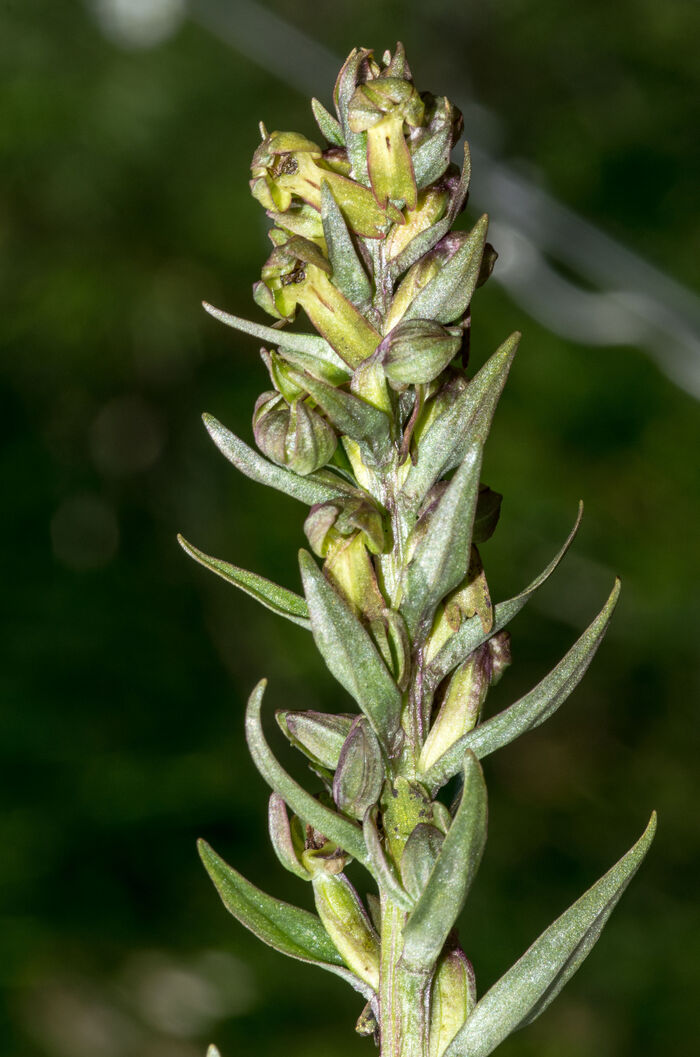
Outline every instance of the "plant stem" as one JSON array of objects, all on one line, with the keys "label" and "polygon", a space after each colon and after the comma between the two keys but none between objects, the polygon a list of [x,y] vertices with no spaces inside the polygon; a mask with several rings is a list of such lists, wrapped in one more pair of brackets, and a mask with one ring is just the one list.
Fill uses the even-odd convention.
[{"label": "plant stem", "polygon": [[403,930],[406,913],[387,899],[382,906],[382,922],[379,1001],[380,1015],[380,1057],[428,1057],[428,998],[430,974],[408,970],[401,962],[401,953],[403,946]]}]

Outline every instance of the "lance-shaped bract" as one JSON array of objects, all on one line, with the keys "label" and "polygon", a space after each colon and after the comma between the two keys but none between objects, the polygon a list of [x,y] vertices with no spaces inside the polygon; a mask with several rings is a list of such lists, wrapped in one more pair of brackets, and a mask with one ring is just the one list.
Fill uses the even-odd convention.
[{"label": "lance-shaped bract", "polygon": [[[299,556],[304,595],[181,543],[195,560],[283,617],[310,629],[326,666],[359,706],[359,715],[287,708],[276,713],[280,728],[315,775],[316,787],[309,792],[281,766],[264,737],[260,716],[264,682],[250,695],[245,732],[255,765],[272,789],[268,815],[270,837],[281,866],[313,888],[318,917],[261,893],[202,844],[202,857],[228,909],[246,926],[278,950],[344,976],[367,1000],[356,1029],[378,1040],[382,1057],[486,1057],[510,1032],[538,1017],[585,957],[651,842],[653,824],[629,854],[550,927],[477,1005],[474,971],[457,938],[458,918],[477,871],[486,839],[487,795],[480,760],[549,719],[581,680],[607,628],[620,589],[617,583],[603,610],[554,669],[533,689],[500,713],[482,718],[487,692],[511,660],[507,627],[561,562],[581,521],[543,572],[518,594],[493,606],[482,553],[499,521],[502,496],[480,480],[482,452],[521,336],[513,333],[489,359],[477,349],[480,368],[467,374],[474,292],[489,278],[498,254],[486,241],[488,217],[480,217],[467,232],[452,229],[466,202],[472,165],[466,143],[461,174],[450,155],[462,131],[462,116],[448,99],[417,90],[402,45],[378,59],[368,48],[355,48],[339,73],[333,94],[336,116],[314,99],[312,112],[327,146],[298,133],[265,131],[251,163],[251,191],[270,217],[273,249],[254,287],[254,301],[278,321],[273,328],[204,306],[219,321],[265,343],[261,355],[272,384],[255,405],[254,434],[261,456],[209,415],[204,421],[219,450],[244,474],[311,507],[303,527],[322,568],[307,551]],[[365,865],[379,889],[362,898],[343,872],[350,857]],[[460,784],[452,810],[438,798],[440,787],[455,777]],[[317,334],[286,330],[301,306]]]}]

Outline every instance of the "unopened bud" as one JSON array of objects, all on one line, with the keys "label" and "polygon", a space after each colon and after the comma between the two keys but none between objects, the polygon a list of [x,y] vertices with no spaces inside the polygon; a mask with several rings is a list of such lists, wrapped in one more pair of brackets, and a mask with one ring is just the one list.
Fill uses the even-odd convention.
[{"label": "unopened bud", "polygon": [[401,860],[401,877],[406,890],[416,901],[422,895],[441,849],[444,839],[443,833],[434,825],[427,823],[420,823],[411,833],[406,843]]},{"label": "unopened bud", "polygon": [[299,474],[305,476],[326,465],[333,455],[337,442],[336,435],[329,423],[303,401],[298,400],[289,407],[277,392],[267,393],[262,395],[257,401],[253,418],[253,428],[256,441],[260,450],[274,462]]},{"label": "unopened bud", "polygon": [[344,874],[334,874],[318,867],[318,862],[308,851],[302,858],[305,866],[312,872],[317,868],[312,881],[317,912],[329,936],[349,969],[376,991],[379,985],[379,940],[355,889]]},{"label": "unopened bud", "polygon": [[301,862],[301,856],[304,850],[304,838],[302,826],[300,820],[294,815],[290,821],[287,811],[287,807],[282,797],[273,792],[269,800],[268,815],[268,825],[270,838],[275,852],[280,862],[286,869],[302,879],[311,880],[311,875]]},{"label": "unopened bud", "polygon": [[380,796],[384,780],[384,768],[380,747],[376,736],[366,719],[361,716],[356,718],[342,748],[333,783],[333,797],[340,811],[357,819],[362,819],[368,809],[376,803]]},{"label": "unopened bud", "polygon": [[476,988],[474,972],[471,964],[461,949],[455,949],[443,955],[438,964],[431,989],[429,1039],[428,1057],[442,1057],[448,1047],[476,1004]]},{"label": "unopened bud", "polygon": [[415,210],[409,213],[404,224],[394,226],[386,239],[385,250],[387,260],[392,261],[401,253],[412,239],[438,222],[445,214],[449,199],[449,192],[447,188],[442,186],[428,188],[419,193]]},{"label": "unopened bud", "polygon": [[292,745],[304,753],[310,761],[334,771],[337,766],[343,746],[356,716],[345,714],[329,714],[312,711],[294,711],[278,710],[275,716],[281,729]]},{"label": "unopened bud", "polygon": [[438,377],[458,352],[462,343],[462,330],[458,327],[448,328],[428,319],[415,319],[401,322],[388,333],[381,343],[378,350],[382,355],[384,370],[390,385],[396,390],[404,390],[408,385],[429,383]]},{"label": "unopened bud", "polygon": [[386,318],[386,327],[389,331],[396,326],[418,294],[428,283],[438,275],[441,267],[441,258],[433,250],[426,254],[410,268],[401,282],[392,300],[390,308]]},{"label": "unopened bud", "polygon": [[476,725],[488,690],[491,672],[491,661],[488,645],[478,648],[456,671],[449,682],[444,700],[421,751],[419,767],[424,773],[437,762],[451,746]]},{"label": "unopened bud", "polygon": [[341,537],[348,538],[359,531],[363,534],[365,544],[372,553],[377,554],[382,552],[385,544],[383,520],[379,510],[368,499],[358,498],[341,502],[318,504],[312,507],[304,525],[304,531],[314,552],[321,557],[326,557],[330,546]]},{"label": "unopened bud", "polygon": [[405,622],[401,614],[389,608],[385,608],[376,619],[371,622],[370,630],[374,640],[389,670],[392,674],[400,690],[407,688],[410,671],[410,663],[411,645]]}]

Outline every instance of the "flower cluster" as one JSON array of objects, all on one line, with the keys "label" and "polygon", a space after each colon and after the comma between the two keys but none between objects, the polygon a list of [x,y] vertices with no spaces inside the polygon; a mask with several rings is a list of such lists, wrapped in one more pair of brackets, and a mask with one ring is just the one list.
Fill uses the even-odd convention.
[{"label": "flower cluster", "polygon": [[[282,732],[304,755],[321,788],[312,796],[287,774],[268,746],[260,720],[264,681],[247,704],[246,735],[256,767],[271,787],[268,829],[281,865],[313,887],[316,916],[261,893],[203,843],[202,857],[228,909],[261,938],[283,952],[344,976],[367,1000],[356,1030],[376,1037],[386,1057],[486,1057],[511,1031],[541,1013],[585,956],[651,840],[653,825],[625,857],[538,940],[477,1004],[473,969],[458,941],[455,925],[478,867],[486,838],[487,796],[480,760],[547,719],[579,683],[607,627],[620,587],[565,657],[537,687],[497,716],[484,720],[486,693],[511,662],[507,624],[558,566],[578,526],[540,577],[511,599],[493,606],[479,550],[498,523],[502,497],[480,481],[482,452],[520,337],[515,333],[471,376],[468,371],[472,295],[492,272],[496,256],[486,239],[488,218],[482,216],[469,231],[452,230],[467,201],[470,165],[466,143],[461,168],[451,161],[462,132],[462,114],[445,98],[417,91],[401,44],[379,62],[367,48],[354,49],[341,69],[334,90],[335,117],[315,99],[311,105],[325,146],[294,132],[265,131],[252,159],[251,191],[271,219],[271,253],[254,288],[254,301],[276,321],[268,327],[207,308],[222,321],[265,342],[261,355],[273,386],[256,401],[252,428],[260,455],[208,415],[204,420],[219,449],[246,475],[298,499],[310,508],[304,527],[312,552],[299,556],[305,597],[182,543],[193,557],[282,616],[309,629],[330,671],[359,706],[358,714],[283,710],[276,715]],[[364,865],[379,890],[363,901],[344,871],[350,858]],[[289,330],[301,307],[314,333]],[[457,777],[459,795],[450,805],[441,790]]]}]

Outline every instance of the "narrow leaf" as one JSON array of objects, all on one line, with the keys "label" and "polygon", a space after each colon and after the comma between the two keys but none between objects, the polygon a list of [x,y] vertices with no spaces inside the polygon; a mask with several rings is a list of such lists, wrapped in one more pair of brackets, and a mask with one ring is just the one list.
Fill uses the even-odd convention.
[{"label": "narrow leaf", "polygon": [[260,716],[266,680],[260,681],[249,698],[246,714],[246,738],[250,752],[257,769],[272,789],[282,797],[294,813],[345,850],[369,869],[367,856],[361,831],[358,826],[323,805],[299,785],[279,764],[269,747],[263,733]]},{"label": "narrow leaf", "polygon": [[597,941],[610,915],[645,856],[653,839],[656,827],[656,816],[654,812],[642,837],[613,867],[550,926],[512,967],[482,998],[446,1052],[445,1057],[486,1057],[514,1031],[534,1021],[548,1006],[579,967]]},{"label": "narrow leaf", "polygon": [[403,319],[421,318],[432,319],[444,324],[454,321],[466,311],[477,283],[488,225],[488,217],[483,215],[470,233],[469,238],[444,265],[436,277],[429,282],[417,295],[404,314]]},{"label": "narrow leaf", "polygon": [[342,213],[334,197],[329,184],[324,179],[321,189],[321,215],[328,252],[328,256],[333,269],[332,281],[345,295],[351,301],[358,306],[372,298],[372,286],[355,248],[353,241]]},{"label": "narrow leaf", "polygon": [[514,704],[461,737],[426,773],[422,780],[430,786],[441,786],[458,771],[461,755],[468,749],[481,759],[515,740],[521,735],[545,722],[571,694],[583,677],[603,639],[619,596],[620,581],[616,580],[614,588],[601,612],[560,662],[535,688]]},{"label": "narrow leaf", "polygon": [[344,966],[341,956],[328,936],[320,920],[315,915],[274,898],[253,885],[217,855],[205,841],[199,840],[198,847],[200,857],[226,908],[242,924],[261,940],[278,951],[298,960],[310,963],[334,973],[347,981],[362,994],[372,997],[370,990],[351,972]]},{"label": "narrow leaf", "polygon": [[386,450],[390,439],[390,421],[385,413],[350,392],[336,388],[308,374],[291,369],[288,373],[291,380],[305,389],[322,410],[338,432],[370,448],[376,453]]},{"label": "narrow leaf", "polygon": [[315,97],[311,101],[311,106],[314,117],[322,134],[332,145],[342,147],[345,145],[341,128],[339,123]]},{"label": "narrow leaf", "polygon": [[317,335],[307,334],[295,334],[288,331],[274,328],[252,322],[218,309],[206,302],[202,302],[205,311],[219,321],[232,328],[257,338],[269,344],[276,345],[283,344],[288,348],[316,355],[323,359],[328,358],[335,360],[335,355],[325,339]]},{"label": "narrow leaf", "polygon": [[437,603],[463,580],[469,563],[473,522],[478,498],[482,445],[478,443],[471,447],[438,503],[425,534],[420,541],[405,576],[400,610],[405,620],[410,634],[414,635],[421,624],[431,621]]},{"label": "narrow leaf", "polygon": [[521,336],[517,331],[507,339],[482,367],[451,406],[438,416],[419,443],[416,464],[410,468],[402,491],[407,504],[414,507],[419,505],[435,481],[463,460],[467,446],[477,441],[484,443],[488,435],[495,410],[510,369]]},{"label": "narrow leaf", "polygon": [[302,597],[257,574],[245,570],[224,561],[211,557],[189,543],[181,534],[177,536],[178,541],[187,554],[199,563],[249,595],[274,612],[305,628],[311,629],[307,604]]},{"label": "narrow leaf", "polygon": [[522,592],[510,599],[496,605],[493,614],[493,627],[485,634],[479,615],[462,622],[458,631],[451,636],[427,666],[425,677],[426,685],[434,689],[444,677],[466,660],[471,653],[510,622],[524,607],[531,597],[556,569],[566,554],[579,528],[583,512],[583,504],[580,503],[575,523],[567,539],[559,551],[545,568]]},{"label": "narrow leaf", "polygon": [[401,885],[385,855],[376,824],[376,808],[369,808],[366,813],[363,824],[363,833],[368,854],[372,864],[372,871],[380,889],[396,904],[406,911],[412,909],[414,902]]},{"label": "narrow leaf", "polygon": [[308,505],[325,502],[346,494],[348,489],[340,480],[337,486],[330,483],[330,475],[326,474],[322,477],[313,473],[303,477],[291,471],[270,462],[256,452],[209,414],[205,414],[202,419],[212,439],[223,455],[242,473],[256,482],[272,487]]},{"label": "narrow leaf", "polygon": [[385,750],[391,754],[399,725],[401,706],[401,693],[367,632],[344,601],[325,578],[310,554],[302,550],[300,554],[300,566],[315,642],[331,673],[354,698],[367,717]]},{"label": "narrow leaf", "polygon": [[302,353],[297,350],[291,350],[281,346],[278,354],[288,363],[334,386],[338,386],[350,381],[352,374],[349,368],[341,360],[342,367],[331,364],[327,361],[320,360],[314,355],[307,353]]},{"label": "narrow leaf", "polygon": [[484,778],[479,762],[470,751],[463,758],[463,771],[464,781],[461,801],[423,893],[409,917],[405,926],[403,960],[409,965],[418,969],[428,969],[434,965],[461,910],[480,863],[486,839],[487,825],[487,794]]}]

